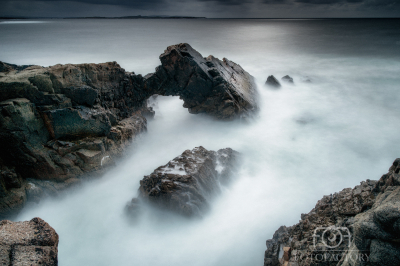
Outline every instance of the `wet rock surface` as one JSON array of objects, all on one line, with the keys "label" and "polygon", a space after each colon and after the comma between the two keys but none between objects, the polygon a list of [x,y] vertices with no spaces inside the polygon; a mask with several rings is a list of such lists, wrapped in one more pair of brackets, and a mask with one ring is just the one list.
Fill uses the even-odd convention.
[{"label": "wet rock surface", "polygon": [[[400,265],[399,251],[400,247],[400,231],[399,227],[400,221],[400,169],[400,159],[396,159],[386,175],[383,175],[379,181],[368,180],[352,189],[348,188],[329,196],[324,196],[310,213],[301,215],[300,223],[290,227],[282,226],[275,233],[272,239],[267,240],[267,249],[265,253],[264,266],[281,265],[293,266],[324,265],[357,266],[388,265]],[[283,251],[286,247],[289,256],[285,256]]]},{"label": "wet rock surface", "polygon": [[239,160],[239,154],[235,151],[229,148],[223,149],[216,151],[210,151],[200,146],[193,149],[184,151],[181,155],[175,158],[165,165],[155,169],[153,173],[143,178],[140,182],[139,194],[138,198],[133,199],[127,206],[127,210],[131,212],[136,212],[139,207],[139,201],[145,202],[164,210],[171,211],[189,217],[201,217],[210,207],[210,200],[220,193],[221,184],[228,184],[238,168]]},{"label": "wet rock surface", "polygon": [[48,224],[40,218],[34,218],[30,221],[20,222],[13,222],[6,220],[0,221],[0,264],[6,266],[35,265],[58,266],[58,247],[59,237],[55,230]]}]

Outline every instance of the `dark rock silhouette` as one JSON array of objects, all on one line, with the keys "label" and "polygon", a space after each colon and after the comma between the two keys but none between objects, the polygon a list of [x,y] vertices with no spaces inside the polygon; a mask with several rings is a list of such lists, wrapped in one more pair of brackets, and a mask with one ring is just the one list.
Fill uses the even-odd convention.
[{"label": "dark rock silhouette", "polygon": [[226,120],[230,120],[239,117],[245,117],[257,110],[257,92],[253,77],[249,74],[239,65],[225,58],[222,61],[212,56],[205,58],[188,44],[184,44],[175,45],[168,47],[160,57],[162,65],[156,68],[156,72],[145,76],[145,86],[147,90],[153,90],[153,94],[180,96],[184,102],[184,107],[189,109],[189,112],[195,114],[202,113],[206,113],[219,119]]},{"label": "dark rock silhouette", "polygon": [[291,83],[293,84],[294,82],[293,78],[288,75],[287,75],[283,77],[282,78],[282,79],[284,82]]},{"label": "dark rock silhouette", "polygon": [[277,79],[272,75],[268,77],[266,82],[265,84],[271,87],[278,88],[282,87],[281,86],[281,85]]}]

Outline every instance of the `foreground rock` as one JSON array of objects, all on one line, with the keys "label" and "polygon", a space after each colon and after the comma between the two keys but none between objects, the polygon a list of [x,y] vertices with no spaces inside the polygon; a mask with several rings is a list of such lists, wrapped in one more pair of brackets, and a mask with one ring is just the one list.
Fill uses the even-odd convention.
[{"label": "foreground rock", "polygon": [[272,75],[268,77],[266,82],[265,84],[271,87],[278,88],[282,87],[281,86],[281,85],[277,79]]},{"label": "foreground rock", "polygon": [[206,59],[188,44],[183,43],[168,47],[160,57],[162,65],[156,68],[156,72],[152,74],[147,75],[145,83],[147,89],[155,89],[154,94],[179,96],[184,102],[184,107],[189,109],[189,112],[194,114],[205,113],[222,120],[229,120],[240,117],[246,117],[250,115],[258,109],[257,102],[257,93],[254,78],[239,65],[225,58],[222,61],[210,55]]},{"label": "foreground rock", "polygon": [[59,239],[58,235],[52,227],[40,218],[34,218],[30,221],[20,222],[13,222],[6,220],[0,221],[0,265],[9,266],[32,265],[58,266],[58,245]]},{"label": "foreground rock", "polygon": [[188,217],[201,216],[210,208],[210,200],[216,195],[220,193],[221,185],[225,185],[229,183],[238,166],[238,153],[230,148],[223,149],[216,151],[209,151],[200,146],[191,150],[187,150],[167,164],[158,168],[151,174],[143,178],[140,182],[139,197],[134,199],[127,207],[128,210],[133,216],[138,208],[139,201],[143,201],[164,210],[169,210]]},{"label": "foreground rock", "polygon": [[276,231],[272,239],[267,240],[267,248],[264,261],[264,266],[281,265],[296,265],[300,266],[317,265],[365,266],[376,265],[400,265],[400,174],[400,159],[396,159],[389,171],[389,173],[381,177],[379,181],[368,180],[353,189],[349,188],[321,199],[310,213],[301,215],[301,221],[296,225],[289,227],[283,226]]}]

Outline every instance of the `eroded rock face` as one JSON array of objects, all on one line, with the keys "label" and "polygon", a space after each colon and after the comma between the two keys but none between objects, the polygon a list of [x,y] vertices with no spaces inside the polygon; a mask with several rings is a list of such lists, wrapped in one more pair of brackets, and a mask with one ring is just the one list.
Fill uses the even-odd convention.
[{"label": "eroded rock face", "polygon": [[40,218],[34,218],[30,221],[20,222],[13,222],[6,220],[0,221],[0,264],[6,266],[35,265],[58,266],[58,247],[59,237],[55,230],[48,224]]},{"label": "eroded rock face", "polygon": [[102,64],[58,65],[46,68],[35,66],[19,67],[2,63],[4,71],[0,73],[0,113],[0,156],[1,160],[0,167],[12,168],[22,179],[20,188],[3,187],[0,202],[0,218],[5,218],[22,208],[27,200],[38,201],[43,195],[55,195],[58,191],[79,183],[82,176],[97,175],[109,166],[114,164],[115,159],[120,157],[133,139],[140,133],[146,130],[147,122],[141,112],[148,112],[145,101],[149,96],[143,89],[143,77],[126,72],[116,62]]},{"label": "eroded rock face", "polygon": [[[216,151],[209,151],[200,146],[191,150],[187,150],[167,164],[156,169],[149,176],[145,176],[140,182],[139,195],[138,199],[149,203],[161,209],[169,210],[188,217],[201,216],[210,208],[210,200],[216,195],[220,193],[220,184],[228,184],[238,166],[238,153],[230,148],[223,149]],[[137,209],[138,200],[134,199],[127,207],[132,211]]]},{"label": "eroded rock face", "polygon": [[205,58],[188,44],[184,43],[176,45],[169,46],[160,57],[162,65],[156,68],[156,72],[145,77],[145,85],[147,89],[152,88],[155,94],[179,96],[183,99],[185,108],[188,108],[190,113],[196,114],[201,113],[206,113],[219,119],[228,120],[243,116],[247,116],[257,110],[257,93],[254,78],[239,65],[225,58],[222,61],[212,56]]},{"label": "eroded rock face", "polygon": [[[384,265],[400,265],[400,243],[400,184],[399,180],[400,164],[400,159],[396,159],[388,173],[378,181],[367,180],[353,189],[349,188],[321,199],[310,213],[301,215],[301,221],[296,225],[289,227],[283,226],[276,231],[272,239],[267,240],[267,249],[265,253],[264,266],[278,265],[297,266],[320,265],[361,266]],[[282,252],[283,248],[287,249],[290,256],[284,257]],[[344,237],[340,243],[340,236]]]}]

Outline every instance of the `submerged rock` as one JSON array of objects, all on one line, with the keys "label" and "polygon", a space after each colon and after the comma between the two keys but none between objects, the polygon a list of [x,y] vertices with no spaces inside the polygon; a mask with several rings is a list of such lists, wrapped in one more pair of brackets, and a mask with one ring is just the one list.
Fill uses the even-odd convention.
[{"label": "submerged rock", "polygon": [[145,84],[147,89],[154,90],[154,94],[179,96],[184,102],[184,107],[189,109],[189,112],[194,114],[205,113],[222,120],[230,120],[239,117],[246,117],[258,109],[257,100],[257,93],[254,78],[239,65],[225,58],[220,60],[210,55],[206,59],[186,42],[181,44],[169,46],[160,57],[162,65],[156,68],[156,72],[145,77]]},{"label": "submerged rock", "polygon": [[210,200],[215,196],[220,193],[220,185],[229,183],[238,166],[238,153],[230,148],[223,149],[216,151],[209,151],[200,146],[193,149],[184,151],[181,155],[175,158],[165,165],[155,169],[153,173],[143,178],[140,182],[139,197],[128,204],[127,209],[132,211],[137,211],[139,200],[149,203],[161,209],[171,211],[189,217],[198,216],[203,216],[210,206]]},{"label": "submerged rock", "polygon": [[23,222],[13,222],[6,220],[0,221],[0,264],[9,266],[30,265],[35,265],[58,266],[58,247],[59,237],[55,230],[48,224],[40,218],[33,218],[32,220]]},{"label": "submerged rock", "polygon": [[[296,265],[300,266],[319,265],[359,266],[382,265],[400,265],[400,230],[399,226],[400,222],[400,179],[398,173],[400,169],[400,159],[396,159],[388,173],[378,181],[367,180],[353,189],[348,188],[329,196],[324,196],[310,213],[301,215],[301,221],[296,225],[289,227],[283,226],[276,231],[272,239],[267,240],[267,248],[264,261],[264,266],[287,265]],[[290,251],[286,257],[279,251],[285,248]]]},{"label": "submerged rock", "polygon": [[281,85],[277,79],[272,75],[268,77],[266,82],[265,84],[272,87],[279,88],[281,87]]},{"label": "submerged rock", "polygon": [[312,79],[310,77],[306,76],[302,78],[301,81],[305,83],[312,83]]},{"label": "submerged rock", "polygon": [[282,79],[284,82],[291,83],[293,84],[294,82],[293,78],[288,75],[287,75],[283,77],[282,78]]}]

